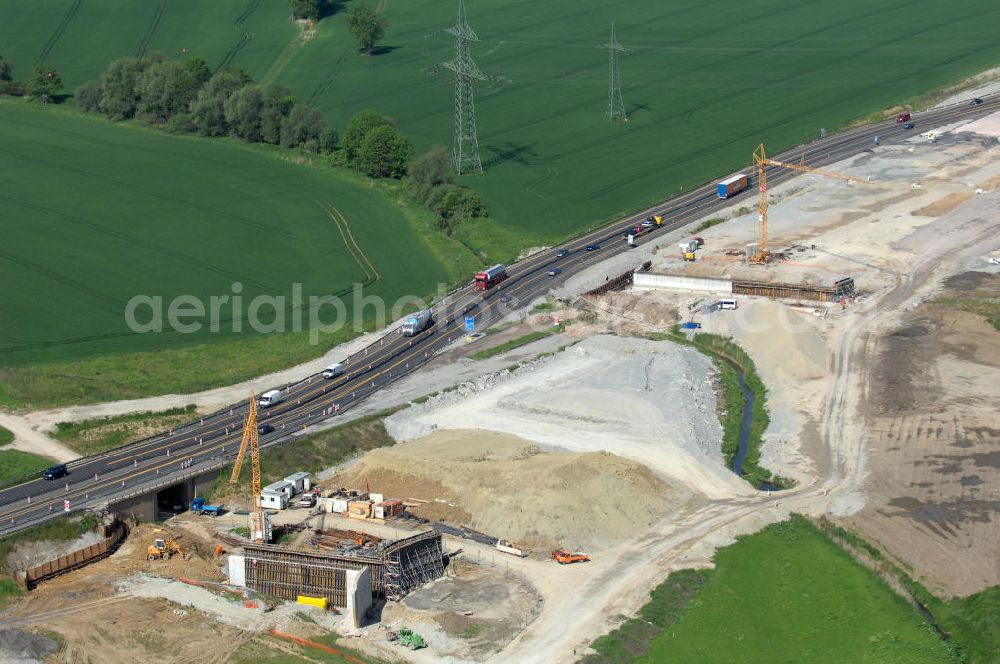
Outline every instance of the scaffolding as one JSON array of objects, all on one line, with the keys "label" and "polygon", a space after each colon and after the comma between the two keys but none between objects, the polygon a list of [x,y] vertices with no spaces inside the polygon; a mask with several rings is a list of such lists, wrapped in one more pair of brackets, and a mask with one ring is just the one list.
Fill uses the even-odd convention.
[{"label": "scaffolding", "polygon": [[801,285],[732,280],[732,294],[754,295],[775,298],[810,300],[824,302],[835,302],[856,296],[855,286],[853,278],[845,278],[835,281],[832,287],[822,287]]},{"label": "scaffolding", "polygon": [[444,575],[444,552],[440,533],[428,531],[405,539],[381,543],[373,547],[349,546],[338,552],[304,550],[265,544],[244,544],[246,585],[257,591],[287,599],[294,599],[299,595],[326,597],[333,606],[346,606],[346,570],[370,569],[372,594],[396,601],[400,600],[414,587]]}]

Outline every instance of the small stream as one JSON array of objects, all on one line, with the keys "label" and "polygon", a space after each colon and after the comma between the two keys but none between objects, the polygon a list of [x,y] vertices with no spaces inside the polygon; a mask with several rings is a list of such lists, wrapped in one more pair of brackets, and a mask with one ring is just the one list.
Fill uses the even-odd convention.
[{"label": "small stream", "polygon": [[[743,477],[743,463],[747,455],[749,437],[753,416],[753,409],[755,402],[755,394],[747,387],[742,370],[733,363],[732,367],[736,370],[740,389],[744,397],[744,401],[738,445],[738,449],[730,468],[737,476]],[[783,488],[771,482],[764,481],[756,488],[762,491],[779,491]]]}]

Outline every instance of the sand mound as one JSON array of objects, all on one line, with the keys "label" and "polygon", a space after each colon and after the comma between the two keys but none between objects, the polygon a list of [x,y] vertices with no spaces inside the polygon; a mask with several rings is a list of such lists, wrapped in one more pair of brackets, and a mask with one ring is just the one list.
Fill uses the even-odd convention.
[{"label": "sand mound", "polygon": [[484,375],[453,390],[386,418],[386,429],[397,440],[415,440],[440,429],[469,429],[497,431],[533,441],[545,448],[587,453],[605,451],[631,460],[695,494],[722,499],[754,493],[752,488],[723,466],[720,445],[722,435],[713,388],[717,375],[711,360],[693,348],[635,338],[600,336],[587,338],[566,351],[514,370]]},{"label": "sand mound", "polygon": [[507,434],[475,430],[439,431],[417,441],[376,450],[333,478],[332,485],[363,487],[366,479],[374,489],[391,496],[432,501],[414,511],[426,517],[461,522],[492,535],[542,549],[558,545],[588,549],[602,548],[639,534],[655,522],[675,512],[691,500],[690,491],[667,483],[642,465],[607,452],[571,453],[545,452],[529,441]]}]

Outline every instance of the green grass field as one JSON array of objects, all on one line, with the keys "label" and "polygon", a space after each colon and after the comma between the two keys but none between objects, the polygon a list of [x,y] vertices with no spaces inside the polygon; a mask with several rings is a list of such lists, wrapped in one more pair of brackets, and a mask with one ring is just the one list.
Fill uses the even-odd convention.
[{"label": "green grass field", "polygon": [[12,432],[5,428],[0,425],[0,446],[6,445],[13,441],[14,437]]},{"label": "green grass field", "polygon": [[[477,0],[468,2],[468,20],[481,39],[472,52],[482,70],[507,77],[508,82],[479,84],[476,94],[480,146],[487,175],[463,178],[485,198],[494,220],[464,225],[458,234],[472,246],[489,250],[491,260],[509,258],[519,247],[560,238],[747,165],[753,147],[762,140],[777,151],[953,82],[1000,63],[1000,48],[992,29],[1000,19],[1000,5],[976,0],[955,0],[943,14],[933,0],[918,0],[903,7],[893,3],[850,0],[834,3],[769,0],[751,5],[733,0],[714,3],[605,0],[585,5],[567,0],[533,3],[509,0]],[[203,55],[214,69],[226,63],[244,68],[256,79],[289,84],[301,101],[321,107],[332,125],[342,127],[355,111],[373,107],[391,116],[420,149],[451,142],[453,87],[447,74],[426,74],[428,67],[454,56],[450,35],[436,32],[455,22],[455,3],[449,0],[415,3],[383,2],[389,25],[380,53],[373,57],[360,55],[348,35],[344,10],[320,22],[317,36],[303,46],[283,0],[180,0],[139,3],[117,0],[94,5],[73,0],[43,0],[26,9],[20,0],[0,0],[0,49],[22,73],[41,58],[61,68],[70,88],[96,75],[115,57],[158,50],[172,57]],[[608,86],[606,42],[611,21],[629,52],[621,58],[621,76],[629,124],[611,124],[604,119]]]},{"label": "green grass field", "polygon": [[[957,0],[943,15],[931,0],[905,5],[857,0],[834,3],[769,0],[750,5],[734,0],[713,3],[604,0],[600,2],[481,0],[467,2],[468,20],[482,41],[474,47],[473,56],[484,71],[505,76],[510,82],[480,84],[475,92],[479,142],[487,175],[465,178],[485,199],[497,224],[467,224],[460,233],[476,246],[497,247],[496,259],[510,257],[512,234],[518,247],[559,239],[624,211],[635,209],[748,164],[753,147],[763,140],[773,149],[789,147],[858,118],[1000,63],[1000,48],[990,27],[1000,21],[1000,5],[974,0]],[[446,74],[426,75],[425,69],[454,55],[450,35],[427,36],[455,22],[455,2],[439,0],[425,3],[387,3],[386,53],[372,57],[357,56],[348,39],[342,14],[323,22],[318,37],[295,55],[282,74],[300,97],[320,106],[334,124],[342,125],[354,111],[371,106],[391,115],[421,149],[435,143],[451,146],[453,86]],[[607,38],[611,21],[616,21],[618,38],[631,51],[620,60],[623,95],[630,123],[614,125],[605,120],[608,80]]]},{"label": "green grass field", "polygon": [[715,557],[716,570],[709,572],[706,584],[692,599],[680,618],[652,640],[650,650],[639,662],[776,662],[872,662],[908,664],[957,662],[949,648],[915,610],[871,573],[860,566],[804,519],[796,516],[791,521],[775,524],[752,536],[740,538],[736,544],[719,550]]},{"label": "green grass field", "polygon": [[203,57],[213,70],[227,64],[241,67],[258,78],[275,62],[298,31],[289,20],[288,3],[283,0],[216,0],[207,3],[200,0],[149,0],[142,2],[127,0],[102,0],[96,3],[77,0],[40,0],[28,6],[17,0],[1,0],[0,5],[0,53],[13,62],[17,77],[23,76],[37,62],[56,63],[70,93],[80,83],[98,76],[112,59],[160,52],[175,59],[196,55]]},{"label": "green grass field", "polygon": [[41,456],[17,450],[0,450],[0,483],[37,473],[54,464],[52,460]]},{"label": "green grass field", "polygon": [[[433,230],[433,219],[398,203],[394,191],[372,186],[356,174],[290,162],[283,150],[183,137],[55,109],[41,110],[18,100],[1,102],[0,169],[5,184],[0,194],[0,215],[6,235],[0,251],[0,277],[8,284],[0,296],[0,308],[8,314],[0,338],[0,403],[82,401],[149,393],[145,370],[155,371],[160,390],[206,387],[216,381],[249,377],[314,356],[348,334],[322,336],[320,347],[309,346],[308,336],[292,329],[297,310],[306,329],[310,314],[292,303],[294,284],[301,284],[302,299],[339,294],[353,310],[353,284],[366,283],[364,294],[382,297],[390,307],[402,295],[432,296],[438,285],[464,278],[478,264],[469,250]],[[236,295],[233,283],[240,283],[242,331],[236,334],[231,299],[219,309],[219,332],[212,333],[206,316],[201,331],[136,334],[126,325],[125,304],[135,295],[161,296],[165,328],[169,328],[169,303],[178,295],[192,295],[209,308],[211,296]],[[250,301],[258,295],[282,296],[287,334],[256,335],[249,327]],[[335,207],[347,221],[350,232],[378,275],[351,254],[344,236],[322,205]],[[274,322],[273,307],[264,303],[258,319]],[[142,307],[137,318],[149,320],[149,307]],[[323,314],[329,322],[336,314],[329,306]]]},{"label": "green grass field", "polygon": [[195,406],[190,405],[157,412],[142,412],[110,417],[93,418],[75,422],[58,422],[53,437],[69,446],[82,455],[90,455],[105,451],[168,429],[194,419]]}]

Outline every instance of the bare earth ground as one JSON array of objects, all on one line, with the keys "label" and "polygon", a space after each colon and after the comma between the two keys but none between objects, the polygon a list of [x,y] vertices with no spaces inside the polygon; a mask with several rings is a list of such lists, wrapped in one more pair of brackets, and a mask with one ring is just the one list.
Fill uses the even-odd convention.
[{"label": "bare earth ground", "polygon": [[[996,415],[1000,410],[1000,334],[979,315],[958,311],[947,305],[926,303],[900,316],[898,325],[877,343],[878,365],[871,378],[871,403],[867,436],[868,451],[872,460],[867,506],[849,522],[867,536],[914,566],[914,574],[936,593],[968,595],[1000,582],[1000,532],[995,521],[1000,510],[1000,428]],[[958,297],[972,293],[995,299],[1000,293],[1000,276],[969,272],[948,280],[941,296]]]},{"label": "bare earth ground", "polygon": [[683,484],[663,481],[643,465],[604,451],[583,453],[545,452],[536,444],[511,435],[477,430],[441,430],[417,441],[369,452],[361,461],[331,479],[331,486],[362,487],[367,483],[386,495],[427,500],[411,510],[419,516],[458,525],[465,525],[536,550],[544,559],[552,548],[563,547],[592,551],[640,534],[657,521],[697,505],[701,502]]}]

